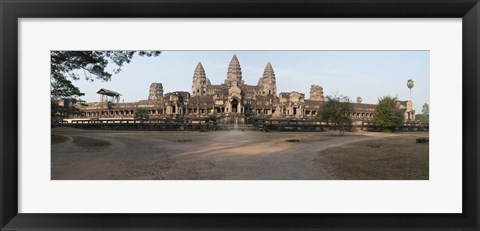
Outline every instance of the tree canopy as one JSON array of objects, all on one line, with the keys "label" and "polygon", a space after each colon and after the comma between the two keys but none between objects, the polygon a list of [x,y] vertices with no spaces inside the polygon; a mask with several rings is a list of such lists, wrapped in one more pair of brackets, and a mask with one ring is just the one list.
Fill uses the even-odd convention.
[{"label": "tree canopy", "polygon": [[422,108],[422,112],[423,122],[429,122],[429,105],[428,103],[424,103],[423,107]]},{"label": "tree canopy", "polygon": [[386,96],[379,99],[378,104],[373,113],[373,123],[376,125],[393,131],[395,127],[400,126],[404,120],[404,116],[403,111],[399,108],[399,104],[397,98],[397,97]]},{"label": "tree canopy", "polygon": [[325,105],[324,105],[319,114],[319,120],[325,122],[333,124],[338,126],[341,135],[344,133],[344,126],[351,124],[351,120],[349,115],[353,110],[353,105],[348,97],[340,95],[340,96],[335,95],[333,96],[327,96]]},{"label": "tree canopy", "polygon": [[83,71],[83,77],[87,80],[92,81],[96,79],[105,81],[109,81],[112,77],[112,73],[106,70],[109,63],[113,62],[114,65],[113,74],[118,74],[125,63],[129,64],[135,55],[151,57],[160,55],[161,51],[51,51],[51,75],[50,79],[51,87],[51,113],[52,121],[59,121],[59,119],[69,115],[78,113],[80,111],[70,105],[59,106],[57,101],[62,98],[75,99],[81,103],[80,97],[84,95],[77,86],[74,85],[72,81],[79,80],[82,76],[79,72]]},{"label": "tree canopy", "polygon": [[144,120],[148,120],[149,118],[149,114],[148,110],[143,108],[139,108],[134,111],[134,119],[144,121]]},{"label": "tree canopy", "polygon": [[72,82],[72,80],[79,80],[82,76],[74,71],[78,70],[83,71],[85,79],[91,81],[97,79],[105,81],[110,81],[112,74],[106,68],[110,61],[114,63],[116,67],[113,71],[114,75],[120,72],[123,65],[131,61],[135,54],[142,56],[158,56],[161,51],[51,51],[51,95],[53,98],[72,97],[79,97],[85,95]]},{"label": "tree canopy", "polygon": [[357,97],[356,100],[357,103],[359,104],[363,101],[362,98],[363,97]]}]

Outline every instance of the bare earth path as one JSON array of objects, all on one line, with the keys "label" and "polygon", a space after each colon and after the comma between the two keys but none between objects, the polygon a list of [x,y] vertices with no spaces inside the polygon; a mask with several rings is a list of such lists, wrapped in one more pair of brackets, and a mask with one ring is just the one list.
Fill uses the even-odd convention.
[{"label": "bare earth path", "polygon": [[[215,179],[238,180],[260,179],[265,180],[277,180],[299,179],[303,180],[334,179],[336,178],[322,166],[320,151],[350,143],[384,138],[399,135],[397,134],[362,133],[348,133],[344,136],[338,136],[336,132],[294,132],[272,133],[232,131],[201,132],[149,131],[92,131],[69,129],[53,129],[51,135],[67,137],[68,141],[52,144],[52,179],[56,180],[69,179],[121,179],[125,180],[138,179],[166,179],[170,180],[187,179],[194,179],[211,180]],[[286,142],[287,139],[297,139],[301,142]]]}]

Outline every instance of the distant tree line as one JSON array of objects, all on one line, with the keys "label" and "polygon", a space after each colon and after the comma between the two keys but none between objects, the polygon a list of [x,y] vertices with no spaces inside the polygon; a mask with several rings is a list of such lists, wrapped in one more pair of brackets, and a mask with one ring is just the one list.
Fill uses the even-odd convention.
[{"label": "distant tree line", "polygon": [[[337,126],[341,135],[343,135],[346,127],[351,125],[352,121],[349,115],[354,111],[353,105],[348,97],[341,95],[334,95],[332,96],[327,96],[326,99],[325,104],[317,116],[318,121],[326,122],[328,124]],[[387,96],[378,99],[378,103],[373,113],[373,117],[372,121],[374,125],[382,128],[387,131],[394,131],[396,127],[398,127],[402,125],[405,119],[403,110],[399,108],[400,104],[397,97]],[[429,106],[426,102],[423,106],[422,115],[416,115],[418,120],[425,122],[428,122],[429,118]],[[357,97],[356,102],[361,104],[361,97]]]}]

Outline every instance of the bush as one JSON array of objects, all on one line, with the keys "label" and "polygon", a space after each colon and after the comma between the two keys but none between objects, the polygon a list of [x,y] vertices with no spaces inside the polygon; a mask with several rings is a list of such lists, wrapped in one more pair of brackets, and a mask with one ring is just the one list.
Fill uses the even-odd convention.
[{"label": "bush", "polygon": [[378,100],[378,104],[373,113],[373,122],[375,125],[383,127],[386,130],[394,131],[396,127],[400,126],[404,120],[404,114],[402,110],[398,106],[398,101],[396,97],[386,96]]},{"label": "bush", "polygon": [[148,120],[149,119],[149,115],[148,110],[147,110],[143,108],[139,108],[134,111],[134,119],[144,121],[144,120]]}]

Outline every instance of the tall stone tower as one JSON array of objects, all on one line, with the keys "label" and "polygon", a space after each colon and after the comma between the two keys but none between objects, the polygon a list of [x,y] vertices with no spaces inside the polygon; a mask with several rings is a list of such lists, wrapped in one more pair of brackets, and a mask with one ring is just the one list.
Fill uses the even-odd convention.
[{"label": "tall stone tower", "polygon": [[310,92],[310,96],[309,100],[316,101],[324,101],[324,96],[323,87],[313,84],[315,85],[311,85]]},{"label": "tall stone tower", "polygon": [[233,56],[229,65],[227,75],[227,79],[225,80],[225,84],[229,86],[231,85],[231,83],[235,81],[238,85],[243,86],[244,83],[242,79],[242,73],[239,61],[238,60],[236,55],[233,55]]},{"label": "tall stone tower", "polygon": [[161,100],[163,97],[163,87],[162,83],[152,83],[150,86],[149,95],[148,100]]},{"label": "tall stone tower", "polygon": [[276,80],[274,71],[270,62],[268,62],[265,68],[262,78],[259,79],[258,85],[260,92],[258,92],[262,95],[276,95],[276,89],[277,91],[276,84]]},{"label": "tall stone tower", "polygon": [[201,95],[205,95],[207,92],[207,88],[209,84],[210,86],[210,82],[206,76],[205,71],[201,63],[199,62],[196,67],[196,68],[194,72],[192,86],[192,96]]}]

